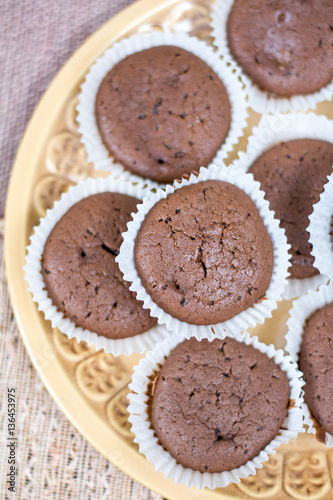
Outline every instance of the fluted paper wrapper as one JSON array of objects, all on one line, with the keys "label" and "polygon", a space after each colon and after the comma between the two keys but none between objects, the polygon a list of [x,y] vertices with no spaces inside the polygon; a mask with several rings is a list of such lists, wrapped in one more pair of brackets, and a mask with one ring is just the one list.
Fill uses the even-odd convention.
[{"label": "fluted paper wrapper", "polygon": [[[264,116],[261,120],[258,126],[254,128],[252,134],[249,138],[246,153],[240,152],[239,159],[233,163],[242,168],[247,172],[251,166],[264,152],[280,143],[297,139],[316,139],[331,142],[333,142],[333,121],[329,120],[325,117],[316,115],[312,113],[306,114],[299,113],[299,114]],[[327,282],[327,278],[321,274],[308,278],[299,279],[293,278],[288,278],[288,284],[282,298],[289,300],[302,295],[311,289],[315,290],[319,285]]]},{"label": "fluted paper wrapper", "polygon": [[77,325],[63,314],[52,302],[48,295],[43,278],[41,262],[45,244],[49,235],[56,224],[74,204],[91,195],[106,192],[115,192],[135,197],[141,200],[143,196],[151,196],[151,185],[147,184],[145,188],[141,185],[135,185],[130,182],[124,182],[110,177],[94,179],[90,178],[69,189],[46,215],[34,229],[34,233],[30,239],[31,243],[27,248],[26,264],[24,267],[26,280],[29,286],[29,291],[33,294],[33,299],[38,305],[38,310],[44,313],[45,319],[50,320],[53,328],[57,328],[69,337],[95,345],[97,349],[103,349],[107,352],[117,356],[121,354],[129,355],[135,352],[141,353],[151,348],[169,334],[165,328],[156,326],[141,334],[131,337],[120,339],[109,339]]},{"label": "fluted paper wrapper", "polygon": [[[290,357],[284,356],[282,350],[275,350],[273,345],[268,346],[258,341],[257,337],[250,337],[248,333],[242,334],[238,332],[232,336],[238,341],[253,347],[266,354],[286,372],[290,385],[290,399],[296,403],[288,410],[288,414],[277,436],[261,451],[259,455],[239,468],[219,473],[202,473],[182,466],[160,445],[149,420],[147,411],[149,399],[147,392],[148,385],[151,381],[151,376],[158,371],[173,348],[183,340],[178,336],[174,335],[156,346],[153,350],[148,352],[136,367],[129,387],[132,391],[128,397],[130,401],[128,409],[130,414],[129,419],[132,425],[132,431],[135,435],[134,441],[139,444],[139,451],[154,465],[156,470],[162,472],[167,479],[171,478],[177,483],[183,483],[188,487],[194,486],[200,489],[205,487],[212,489],[219,487],[225,487],[231,483],[238,483],[241,479],[256,473],[256,469],[262,468],[262,463],[269,459],[269,454],[274,454],[277,447],[297,437],[298,432],[304,432],[302,424],[302,413],[300,406],[303,400],[302,382],[296,365],[292,363]],[[228,335],[225,333],[222,338]]]},{"label": "fluted paper wrapper", "polygon": [[[220,165],[211,165],[207,168],[201,168],[199,175],[192,174],[188,180],[184,179],[180,182],[175,182],[173,186],[167,185],[165,190],[159,190],[149,200],[145,198],[142,204],[138,206],[138,212],[133,216],[133,220],[127,225],[128,231],[123,234],[123,242],[116,260],[126,280],[133,284],[129,288],[137,293],[137,298],[143,301],[144,307],[150,309],[152,316],[157,317],[160,324],[165,324],[168,329],[180,335],[184,334],[187,338],[194,336],[199,340],[206,337],[210,340],[221,335],[225,330],[232,334],[240,331],[244,331],[258,323],[263,323],[266,317],[271,317],[271,311],[277,307],[276,302],[280,300],[287,282],[290,255],[287,253],[290,247],[286,241],[284,230],[279,227],[279,222],[269,208],[268,202],[264,198],[264,194],[259,188],[259,183],[254,180],[252,174],[246,173],[240,167]],[[174,318],[165,312],[153,302],[150,296],[143,287],[135,267],[134,256],[134,249],[137,233],[146,215],[155,204],[177,189],[192,184],[213,179],[228,182],[242,189],[252,200],[255,204],[272,241],[274,256],[274,263],[271,281],[263,300],[228,320],[217,325],[193,325]]]},{"label": "fluted paper wrapper", "polygon": [[[310,235],[309,240],[312,245],[312,249],[311,254],[315,257],[314,265],[321,273],[331,279],[333,276],[333,242],[332,238],[333,194],[333,173],[328,177],[328,181],[324,187],[324,191],[321,193],[319,202],[314,205],[312,214],[309,217],[310,223],[307,229]],[[331,140],[333,141],[333,136]]]},{"label": "fluted paper wrapper", "polygon": [[[286,335],[286,345],[285,349],[287,353],[289,353],[291,358],[294,362],[298,362],[306,320],[313,315],[313,313],[333,301],[333,284],[332,281],[329,285],[320,285],[317,291],[310,291],[306,294],[293,302],[293,306],[290,311],[290,316],[287,322],[288,331]],[[302,402],[302,408],[304,415],[304,424],[308,426],[308,432],[316,435],[316,429],[307,404]],[[328,447],[333,447],[333,436],[326,432],[325,435],[325,441]]]},{"label": "fluted paper wrapper", "polygon": [[[247,112],[246,97],[241,83],[228,66],[222,63],[211,47],[196,38],[183,34],[161,33],[154,32],[131,36],[115,44],[102,55],[90,69],[82,86],[77,108],[78,114],[79,130],[82,135],[82,141],[87,152],[88,161],[94,163],[96,169],[102,169],[111,172],[115,175],[121,175],[123,179],[130,179],[137,182],[142,181],[141,177],[132,173],[114,160],[104,144],[99,131],[95,115],[95,102],[97,93],[102,81],[107,74],[116,64],[130,55],[149,48],[164,45],[171,45],[180,47],[192,53],[205,62],[214,70],[225,86],[231,105],[231,124],[227,137],[216,154],[214,161],[225,158],[242,135],[246,124]],[[155,186],[161,185],[155,182]]]},{"label": "fluted paper wrapper", "polygon": [[245,74],[243,70],[233,57],[229,47],[227,35],[227,21],[234,2],[234,0],[217,0],[213,6],[212,19],[212,35],[215,39],[213,43],[217,47],[219,56],[227,63],[234,67],[237,75],[240,77],[245,86],[249,106],[255,111],[263,114],[270,113],[274,114],[287,112],[306,111],[309,109],[314,109],[317,103],[331,99],[333,88],[333,80],[326,86],[314,93],[302,95],[295,95],[289,98],[282,97],[260,87],[252,81],[250,77]]}]

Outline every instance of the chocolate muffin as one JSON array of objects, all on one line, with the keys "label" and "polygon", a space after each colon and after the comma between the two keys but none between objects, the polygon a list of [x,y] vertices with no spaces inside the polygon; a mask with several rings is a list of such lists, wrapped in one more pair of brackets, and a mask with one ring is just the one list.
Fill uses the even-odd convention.
[{"label": "chocolate muffin", "polygon": [[198,471],[211,473],[226,471],[239,467],[255,457],[275,438],[287,415],[290,391],[287,375],[273,360],[253,347],[241,343],[231,338],[198,341],[192,338],[178,345],[167,358],[159,373],[152,398],[151,411],[151,421],[155,432],[162,445],[181,465]]},{"label": "chocolate muffin", "polygon": [[273,264],[273,249],[271,240],[255,205],[248,195],[234,185],[217,180],[210,180],[182,187],[156,203],[146,216],[138,232],[135,243],[134,254],[135,265],[143,286],[154,302],[167,313],[181,321],[197,325],[214,324],[228,320],[249,307],[263,297],[271,279]]},{"label": "chocolate muffin", "polygon": [[255,179],[261,183],[261,189],[266,193],[265,197],[270,202],[270,208],[274,211],[277,218],[281,220],[281,226],[285,229],[288,242],[291,246],[291,266],[289,270],[292,278],[301,278],[310,277],[318,273],[317,269],[313,267],[314,257],[310,254],[312,247],[308,240],[310,236],[306,230],[309,224],[309,216],[312,212],[314,204],[318,202],[328,175],[332,172],[333,158],[333,144],[325,141],[309,139],[299,139],[278,144],[265,152],[253,163],[250,169]]},{"label": "chocolate muffin", "polygon": [[229,15],[227,26],[228,41],[231,53],[247,75],[259,86],[280,96],[289,97],[296,94],[307,94],[315,92],[328,84],[333,79],[333,2],[329,0],[235,0]]},{"label": "chocolate muffin", "polygon": [[129,284],[124,281],[115,259],[122,241],[121,233],[127,229],[127,222],[131,220],[131,213],[136,211],[139,200],[129,196],[117,193],[101,193],[87,197],[71,207],[55,226],[47,240],[42,259],[42,273],[48,294],[55,306],[79,326],[111,339],[130,337],[144,332],[156,324],[156,319],[151,318],[148,310],[142,308],[142,303],[136,300],[135,294],[129,290]]},{"label": "chocolate muffin", "polygon": [[162,182],[170,182],[209,164],[222,144],[229,131],[231,118],[229,99],[225,87],[214,71],[203,61],[193,54],[178,47],[170,46],[160,46],[144,50],[129,56],[114,66],[101,83],[96,100],[96,119],[103,141],[113,157],[133,173]]},{"label": "chocolate muffin", "polygon": [[307,322],[304,332],[303,337],[300,354],[300,368],[304,375],[305,384],[304,388],[305,394],[305,400],[310,409],[312,414],[323,429],[333,435],[333,303],[330,303],[313,314]]}]

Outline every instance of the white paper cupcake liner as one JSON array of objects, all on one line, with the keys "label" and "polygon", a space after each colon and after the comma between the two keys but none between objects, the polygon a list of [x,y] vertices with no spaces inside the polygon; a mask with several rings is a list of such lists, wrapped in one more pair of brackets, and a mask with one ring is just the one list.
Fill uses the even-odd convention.
[{"label": "white paper cupcake liner", "polygon": [[101,349],[116,356],[121,354],[129,355],[135,352],[141,353],[151,348],[169,334],[166,329],[157,325],[146,332],[132,337],[120,339],[108,339],[91,331],[78,326],[57,309],[48,295],[42,275],[42,268],[41,261],[44,247],[48,237],[55,225],[70,208],[82,199],[94,194],[105,192],[117,192],[141,199],[145,196],[151,196],[149,181],[144,189],[142,184],[135,185],[130,182],[124,182],[110,177],[108,178],[88,179],[69,189],[67,193],[63,194],[60,200],[55,203],[53,209],[47,211],[47,215],[41,220],[39,226],[35,226],[35,231],[30,239],[31,243],[27,248],[26,264],[24,267],[26,280],[29,286],[29,291],[33,294],[33,299],[38,305],[38,310],[44,313],[45,319],[50,320],[53,328],[57,328],[71,338],[75,337],[79,341],[86,341],[89,345],[94,344],[97,349]]},{"label": "white paper cupcake liner", "polygon": [[[211,165],[207,168],[201,168],[199,175],[192,174],[188,180],[184,179],[180,182],[175,182],[173,187],[167,184],[166,190],[160,190],[149,199],[144,198],[143,203],[138,206],[138,211],[134,216],[132,221],[127,225],[128,231],[123,234],[123,242],[116,260],[127,281],[132,282],[130,289],[137,293],[137,298],[143,301],[144,307],[150,309],[152,316],[157,317],[160,324],[165,324],[168,329],[181,335],[184,334],[187,338],[194,336],[198,339],[206,338],[210,340],[221,335],[225,330],[232,334],[255,326],[258,322],[263,323],[266,318],[271,316],[271,311],[277,307],[276,302],[280,300],[287,282],[290,255],[287,253],[290,247],[287,243],[284,230],[279,227],[279,222],[269,208],[269,204],[264,198],[264,194],[259,188],[259,183],[254,180],[252,174],[245,173],[241,167],[220,165]],[[151,298],[142,285],[135,267],[134,256],[135,239],[140,226],[149,210],[160,200],[181,187],[211,179],[215,179],[231,183],[243,190],[252,200],[255,204],[272,241],[274,256],[274,263],[271,281],[269,286],[265,293],[265,299],[226,321],[217,325],[192,325],[174,318],[165,312],[153,302]]]},{"label": "white paper cupcake liner", "polygon": [[305,111],[309,109],[314,109],[317,103],[331,99],[333,90],[333,80],[325,87],[314,93],[303,95],[295,95],[289,98],[281,97],[267,90],[262,89],[249,78],[233,57],[230,51],[227,36],[227,23],[230,11],[235,0],[216,0],[211,17],[212,19],[212,35],[215,39],[213,43],[218,49],[218,55],[222,57],[225,62],[230,64],[236,68],[237,76],[238,74],[244,84],[248,99],[248,105],[255,111],[263,114],[270,113],[274,114],[288,112]]},{"label": "white paper cupcake liner", "polygon": [[130,179],[137,182],[142,181],[142,177],[134,174],[115,161],[103,143],[97,124],[95,114],[95,100],[100,84],[108,72],[120,61],[132,54],[153,47],[164,45],[171,45],[180,47],[192,53],[208,64],[215,72],[224,84],[231,104],[231,124],[227,137],[215,156],[214,161],[225,158],[242,135],[248,114],[246,109],[245,94],[241,83],[229,67],[223,64],[211,47],[196,38],[183,34],[161,33],[154,32],[131,36],[115,44],[102,55],[90,69],[82,86],[77,108],[78,114],[79,130],[82,135],[82,141],[87,152],[88,161],[94,163],[96,169],[101,169],[112,172],[115,176],[122,174],[122,179]]},{"label": "white paper cupcake liner", "polygon": [[314,266],[319,270],[321,274],[326,276],[331,280],[333,277],[333,242],[332,238],[333,194],[333,173],[328,176],[328,183],[325,184],[323,193],[321,193],[319,202],[314,205],[312,214],[309,217],[310,223],[307,229],[310,235],[309,240],[312,245],[312,249],[311,254],[315,257]]},{"label": "white paper cupcake liner", "polygon": [[[333,143],[333,121],[329,120],[323,116],[318,116],[312,113],[306,114],[298,114],[268,116],[263,116],[258,126],[254,128],[252,134],[249,138],[246,153],[239,152],[239,159],[233,163],[242,168],[247,172],[253,163],[266,151],[282,142],[298,139],[317,139]],[[288,284],[282,297],[288,300],[300,296],[305,293],[310,289],[315,290],[319,285],[327,282],[327,278],[321,274],[308,278],[299,279],[291,278],[288,279]]]},{"label": "white paper cupcake liner", "polygon": [[[290,316],[287,322],[288,331],[286,335],[286,344],[285,351],[290,354],[291,359],[295,362],[298,362],[299,358],[299,354],[301,347],[306,320],[316,311],[333,301],[333,283],[331,282],[327,285],[320,285],[317,291],[310,291],[306,294],[293,302],[293,306],[289,312]],[[308,432],[316,435],[316,429],[307,404],[305,402],[302,404],[302,408],[304,415],[304,424],[308,426]],[[325,435],[325,441],[328,447],[333,447],[333,436],[326,432]]]},{"label": "white paper cupcake liner", "polygon": [[[132,431],[135,435],[134,441],[139,444],[139,451],[154,465],[156,470],[162,472],[167,479],[171,478],[177,483],[184,483],[188,487],[195,486],[200,489],[206,487],[212,489],[219,487],[225,487],[231,483],[236,483],[252,474],[256,474],[256,469],[262,468],[262,463],[269,459],[269,454],[275,454],[275,450],[279,445],[297,437],[297,433],[304,432],[302,424],[303,415],[300,406],[303,401],[303,396],[301,374],[297,369],[297,365],[292,362],[289,356],[284,356],[282,350],[275,350],[273,345],[268,346],[258,341],[257,337],[250,337],[248,333],[244,334],[239,332],[232,337],[247,345],[251,345],[274,360],[286,373],[290,383],[290,398],[293,402],[292,408],[288,409],[288,414],[277,436],[261,451],[259,455],[239,468],[219,473],[202,473],[182,466],[160,445],[148,418],[147,405],[149,398],[147,391],[148,385],[151,381],[151,376],[159,369],[174,347],[184,340],[175,334],[156,346],[152,351],[147,352],[145,358],[141,359],[139,365],[135,367],[131,383],[128,387],[133,391],[128,396],[130,403],[128,409],[130,414],[129,419],[132,425]],[[223,338],[228,335],[224,333]]]}]

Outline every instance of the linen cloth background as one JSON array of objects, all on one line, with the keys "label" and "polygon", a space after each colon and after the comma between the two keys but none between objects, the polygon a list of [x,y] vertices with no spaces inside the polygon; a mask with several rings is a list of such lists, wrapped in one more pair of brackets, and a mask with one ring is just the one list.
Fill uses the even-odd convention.
[{"label": "linen cloth background", "polygon": [[[156,500],[162,498],[131,479],[105,459],[81,436],[59,410],[46,390],[31,363],[20,336],[11,308],[5,278],[3,251],[4,223],[3,219],[6,194],[11,170],[22,135],[36,105],[58,71],[70,56],[89,35],[120,10],[130,4],[132,0],[0,0],[0,61],[1,69],[0,102],[1,115],[0,126],[0,371],[1,383],[0,406],[1,443],[0,452],[0,499],[39,500],[95,499],[124,500]],[[7,416],[7,390],[10,386],[16,388],[17,402],[16,424],[18,437],[16,493],[8,493],[6,486],[6,475],[8,471],[6,442]]]}]

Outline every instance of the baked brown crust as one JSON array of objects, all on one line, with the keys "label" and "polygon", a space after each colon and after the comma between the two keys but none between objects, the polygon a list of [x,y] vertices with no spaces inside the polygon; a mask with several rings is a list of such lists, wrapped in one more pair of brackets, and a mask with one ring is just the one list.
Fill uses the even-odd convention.
[{"label": "baked brown crust", "polygon": [[304,388],[305,394],[305,400],[309,407],[313,415],[323,429],[333,435],[333,328],[333,303],[330,303],[315,313],[308,321],[304,331],[300,355],[300,368],[304,375],[305,384]]},{"label": "baked brown crust", "polygon": [[143,286],[156,304],[173,317],[185,322],[199,325],[219,323],[231,318],[252,305],[263,297],[271,279],[273,264],[273,249],[270,237],[252,200],[242,190],[231,184],[216,180],[209,180],[181,188],[155,204],[146,216],[138,232],[135,244],[134,255],[135,265]]},{"label": "baked brown crust", "polygon": [[221,472],[239,467],[259,454],[262,449],[275,438],[286,417],[290,392],[289,383],[285,372],[270,358],[256,349],[230,338],[200,341],[192,338],[178,345],[170,354],[160,370],[153,397],[151,411],[151,421],[156,434],[164,448],[183,466],[203,472]]},{"label": "baked brown crust", "polygon": [[156,324],[156,319],[150,317],[149,311],[142,308],[142,303],[136,300],[135,293],[129,291],[129,284],[124,281],[115,259],[122,242],[121,233],[127,229],[127,222],[131,220],[131,213],[136,211],[139,200],[129,196],[117,193],[101,193],[87,197],[70,208],[53,229],[46,243],[42,260],[42,273],[49,296],[56,307],[78,325],[105,337],[114,339],[129,337],[142,333]]},{"label": "baked brown crust", "polygon": [[333,2],[329,0],[235,0],[228,19],[227,30],[229,47],[234,58],[253,81],[261,87],[280,96],[289,97],[296,94],[307,94],[315,92],[327,85],[333,79]]},{"label": "baked brown crust", "polygon": [[103,141],[114,158],[135,174],[162,182],[170,182],[209,164],[222,144],[229,131],[231,117],[229,100],[225,87],[214,71],[203,61],[193,54],[178,47],[170,46],[158,46],[136,53],[119,62],[105,77],[99,89],[96,101],[96,118]]},{"label": "baked brown crust", "polygon": [[305,278],[318,274],[318,270],[313,266],[314,258],[311,254],[312,246],[309,242],[309,235],[306,229],[309,224],[309,216],[313,210],[313,205],[318,202],[328,175],[332,173],[333,157],[333,144],[328,142],[310,139],[299,139],[279,144],[263,153],[254,163],[249,170],[261,184],[261,189],[265,192],[265,196],[276,216],[281,222],[281,227],[285,228],[287,240],[291,247],[291,265],[289,269],[292,278]]}]

